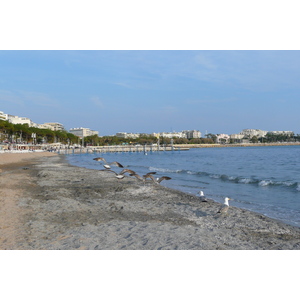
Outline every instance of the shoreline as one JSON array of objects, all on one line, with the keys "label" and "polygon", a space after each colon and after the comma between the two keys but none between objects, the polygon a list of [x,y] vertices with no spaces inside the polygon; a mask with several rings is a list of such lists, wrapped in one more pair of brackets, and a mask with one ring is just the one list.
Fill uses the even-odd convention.
[{"label": "shoreline", "polygon": [[279,146],[300,146],[300,142],[289,142],[285,143],[255,143],[235,144],[174,144],[174,147],[185,148],[214,148],[233,147],[260,147]]},{"label": "shoreline", "polygon": [[221,217],[216,214],[222,205],[209,199],[205,202],[201,202],[198,197],[151,183],[142,184],[130,176],[118,181],[111,172],[101,172],[69,165],[62,155],[43,155],[31,157],[5,165],[1,161],[1,153],[0,158],[0,166],[3,170],[0,176],[2,191],[6,196],[1,199],[1,230],[0,249],[24,249],[28,250],[39,249],[100,249],[111,250],[132,249],[143,250],[166,249],[224,250],[247,249],[300,249],[300,229],[256,213],[231,206],[227,216]]}]

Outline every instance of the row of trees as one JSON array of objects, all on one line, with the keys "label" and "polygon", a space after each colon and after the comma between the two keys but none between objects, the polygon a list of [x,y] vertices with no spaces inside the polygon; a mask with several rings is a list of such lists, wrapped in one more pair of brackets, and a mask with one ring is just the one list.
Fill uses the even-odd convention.
[{"label": "row of trees", "polygon": [[65,144],[69,144],[78,143],[78,137],[66,131],[54,131],[47,129],[41,129],[34,127],[29,127],[28,124],[13,124],[7,121],[2,121],[1,119],[0,124],[0,142],[5,142],[3,141],[14,143],[12,142],[27,143],[35,143],[39,144],[44,143],[49,143],[60,142]]},{"label": "row of trees", "polygon": [[[101,146],[110,145],[122,145],[126,144],[131,145],[138,144],[142,145],[149,144],[147,145],[153,144],[157,144],[158,140],[156,137],[152,136],[143,135],[137,138],[123,138],[115,136],[108,136],[100,137],[96,135],[93,136],[85,137],[84,142],[88,145],[97,146],[97,145]],[[210,144],[215,142],[210,138],[196,138],[192,139],[182,138],[173,138],[173,144]],[[160,137],[159,142],[161,145],[166,144],[172,144],[172,138]]]},{"label": "row of trees", "polygon": [[[41,129],[34,127],[30,127],[26,124],[13,124],[7,121],[0,120],[0,142],[4,142],[35,143],[39,144],[44,143],[51,143],[60,142],[64,144],[76,144],[81,143],[80,139],[76,136],[66,131],[54,131],[47,129]],[[108,136],[100,137],[96,135],[84,137],[84,145],[99,146],[111,145],[138,144],[144,145],[145,144],[154,144],[158,143],[158,139],[154,136],[142,135],[138,138],[135,139],[131,138],[123,138],[115,136]],[[160,137],[159,142],[161,145],[166,144],[190,144],[212,144],[216,142],[216,135],[210,133],[204,138],[195,138],[191,139],[183,138],[170,138]],[[253,143],[263,143],[286,142],[300,142],[300,135],[276,134],[269,133],[264,137],[252,137],[249,141]]]},{"label": "row of trees", "polygon": [[255,136],[250,139],[251,142],[254,143],[259,143],[257,142],[264,143],[268,143],[287,142],[300,142],[300,136],[298,133],[297,135],[293,134],[294,135],[286,134],[276,134],[268,133],[267,135],[263,137],[259,137]]}]

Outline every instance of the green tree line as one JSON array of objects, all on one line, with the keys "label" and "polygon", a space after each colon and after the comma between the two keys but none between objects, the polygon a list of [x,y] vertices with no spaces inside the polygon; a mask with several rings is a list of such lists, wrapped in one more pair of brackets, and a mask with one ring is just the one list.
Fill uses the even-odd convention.
[{"label": "green tree line", "polygon": [[[12,142],[16,141],[26,143],[36,143],[40,144],[44,142],[45,143],[49,143],[60,142],[64,144],[69,144],[78,143],[78,137],[66,131],[53,131],[49,129],[41,129],[34,127],[29,127],[28,124],[13,124],[7,121],[2,121],[1,119],[0,124],[0,140],[1,142],[5,141]],[[34,132],[35,138],[32,137]]]}]

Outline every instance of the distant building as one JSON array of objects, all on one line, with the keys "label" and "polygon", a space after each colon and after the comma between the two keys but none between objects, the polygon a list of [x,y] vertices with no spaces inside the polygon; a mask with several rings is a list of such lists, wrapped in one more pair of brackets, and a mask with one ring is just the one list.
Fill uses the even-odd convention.
[{"label": "distant building", "polygon": [[197,130],[186,130],[182,132],[185,134],[186,134],[186,138],[190,139],[195,138],[201,138],[201,132]]},{"label": "distant building", "polygon": [[216,139],[216,143],[229,143],[230,139],[230,136],[227,134],[217,134],[216,137],[217,137]]},{"label": "distant building", "polygon": [[293,136],[294,134],[294,132],[292,131],[269,131],[268,134],[281,135],[286,135]]},{"label": "distant building", "polygon": [[241,143],[244,137],[244,135],[240,134],[232,134],[230,135],[230,139],[231,139],[233,143]]},{"label": "distant building", "polygon": [[60,123],[54,122],[49,122],[51,123],[46,123],[38,125],[38,128],[45,129],[49,129],[53,131],[63,131],[65,130],[64,126]]},{"label": "distant building", "polygon": [[11,115],[7,115],[7,119],[10,123],[15,124],[28,124],[29,128],[30,127],[34,124],[29,118],[24,117],[20,117]]},{"label": "distant building", "polygon": [[260,137],[265,137],[268,132],[266,131],[265,131],[258,129],[244,129],[240,134],[245,136],[243,137],[251,138],[255,136]]},{"label": "distant building", "polygon": [[7,114],[4,114],[4,112],[0,111],[0,120],[5,121],[7,120]]},{"label": "distant building", "polygon": [[119,132],[115,134],[117,135],[115,136],[122,138],[131,138],[135,139],[140,137],[140,134],[138,133],[129,133],[123,132]]},{"label": "distant building", "polygon": [[161,132],[163,133],[159,133],[160,137],[171,138],[186,138],[186,134],[183,132]]},{"label": "distant building", "polygon": [[80,127],[81,128],[72,128],[68,131],[71,133],[81,138],[83,137],[95,135],[98,135],[99,133],[98,131],[92,130],[88,128],[84,128]]}]

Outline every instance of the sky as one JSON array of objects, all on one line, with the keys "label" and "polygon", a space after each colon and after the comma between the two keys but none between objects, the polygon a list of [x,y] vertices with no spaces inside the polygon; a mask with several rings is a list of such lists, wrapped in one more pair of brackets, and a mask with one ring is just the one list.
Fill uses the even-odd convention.
[{"label": "sky", "polygon": [[299,112],[300,108],[300,51],[250,50],[177,50],[56,50],[27,50],[1,50],[0,55],[0,110],[5,113],[29,118],[36,123],[53,122],[62,123],[67,130],[76,127],[85,127],[99,131],[99,135],[113,135],[118,132],[150,133],[189,130],[201,130],[202,136],[206,133],[237,133],[247,128],[267,130],[290,130],[300,134]]}]

